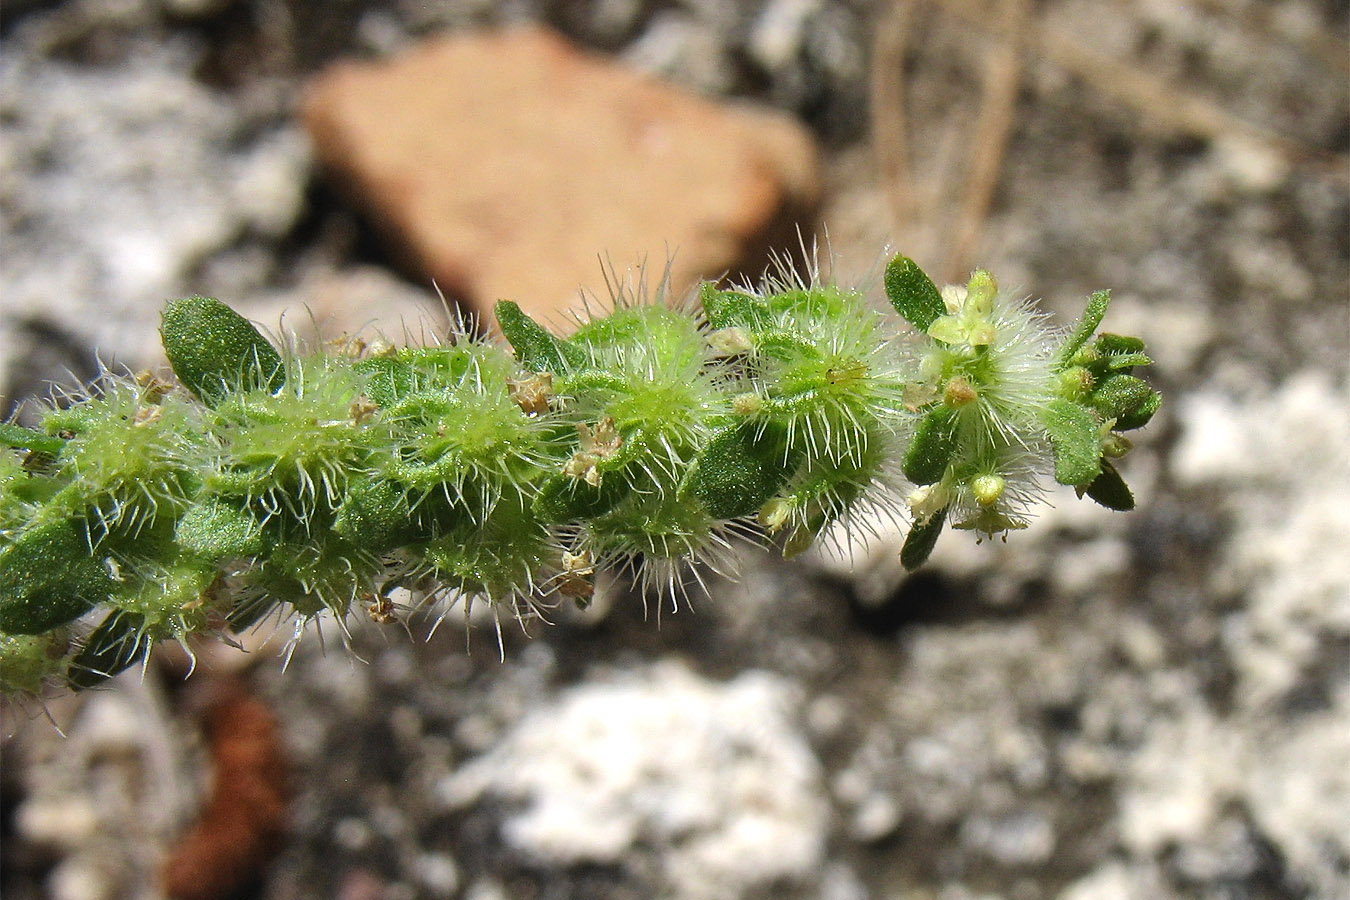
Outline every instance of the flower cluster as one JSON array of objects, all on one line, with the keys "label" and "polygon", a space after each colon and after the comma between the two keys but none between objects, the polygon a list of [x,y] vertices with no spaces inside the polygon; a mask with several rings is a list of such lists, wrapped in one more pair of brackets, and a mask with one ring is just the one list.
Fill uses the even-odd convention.
[{"label": "flower cluster", "polygon": [[87,394],[58,398],[35,430],[0,423],[0,691],[36,693],[53,678],[86,687],[144,658],[154,643],[206,632],[227,635],[271,617],[303,621],[326,612],[342,623],[361,610],[380,623],[399,619],[398,596],[475,597],[524,617],[559,596],[584,605],[601,568],[626,568],[673,600],[686,575],[729,567],[736,541],[774,543],[788,556],[809,547],[828,526],[864,511],[888,513],[912,522],[901,560],[910,569],[927,559],[945,523],[991,535],[1022,527],[1043,483],[1053,477],[1113,509],[1134,505],[1111,460],[1129,447],[1118,433],[1146,423],[1159,398],[1132,370],[1149,362],[1138,340],[1097,332],[1108,296],[1095,293],[1075,330],[1056,333],[1034,309],[999,292],[991,275],[977,270],[967,285],[939,290],[910,259],[897,256],[885,270],[886,296],[911,328],[870,306],[858,290],[783,275],[750,289],[702,285],[695,302],[673,307],[625,292],[566,336],[551,333],[507,300],[497,305],[497,322],[511,349],[456,329],[440,346],[402,348],[351,341],[319,353],[273,347],[251,324],[218,301],[197,296],[167,304],[160,331],[176,381],[108,375]]}]

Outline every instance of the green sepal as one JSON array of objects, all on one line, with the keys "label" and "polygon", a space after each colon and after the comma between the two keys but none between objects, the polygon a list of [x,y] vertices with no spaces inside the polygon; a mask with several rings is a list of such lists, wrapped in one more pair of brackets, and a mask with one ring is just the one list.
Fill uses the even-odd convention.
[{"label": "green sepal", "polygon": [[142,614],[125,610],[114,610],[93,631],[70,663],[68,675],[70,685],[77,690],[91,688],[122,672],[143,658],[150,646],[145,640],[146,621]]},{"label": "green sepal", "polygon": [[1149,396],[1133,410],[1117,417],[1114,427],[1116,431],[1125,431],[1140,428],[1149,422],[1160,407],[1162,398],[1160,394],[1151,390]]},{"label": "green sepal", "polygon": [[367,478],[351,483],[345,497],[337,509],[331,531],[339,537],[367,551],[377,554],[391,551],[407,541],[414,531],[412,513],[406,492],[392,481],[376,478]]},{"label": "green sepal", "polygon": [[54,456],[60,452],[65,442],[61,437],[49,435],[10,423],[0,423],[0,445],[17,449],[25,449],[38,453]]},{"label": "green sepal", "polygon": [[102,562],[92,557],[85,534],[70,521],[58,521],[26,531],[0,555],[0,632],[11,634],[36,634],[74,620],[111,595],[115,585]]},{"label": "green sepal", "polygon": [[611,472],[602,478],[598,486],[576,477],[565,474],[555,475],[545,482],[533,501],[532,508],[535,515],[545,524],[561,524],[571,521],[595,518],[612,510],[630,494],[631,488],[620,472]]},{"label": "green sepal", "polygon": [[759,298],[731,290],[719,290],[712,282],[704,282],[700,289],[699,298],[709,326],[714,329],[720,329],[739,326],[744,327],[754,332],[770,327],[773,317],[767,304]]},{"label": "green sepal", "polygon": [[933,282],[912,259],[899,254],[887,265],[884,277],[885,290],[888,298],[896,310],[919,331],[926,332],[934,321],[948,312],[940,292]]},{"label": "green sepal", "polygon": [[1051,400],[1041,415],[1041,419],[1052,445],[1055,461],[1055,478],[1059,483],[1078,486],[1090,484],[1100,472],[1101,443],[1099,426],[1086,408],[1062,399]]},{"label": "green sepal", "polygon": [[716,433],[694,459],[679,489],[681,498],[692,495],[697,498],[713,518],[727,519],[754,514],[787,482],[794,468],[784,464],[782,447],[777,442],[764,440],[761,427],[752,422],[742,422],[727,427]]},{"label": "green sepal", "polygon": [[1073,364],[1075,355],[1091,337],[1103,319],[1109,306],[1110,300],[1110,291],[1100,290],[1090,295],[1083,315],[1069,336],[1057,351],[1054,364],[1054,371],[1060,371]]},{"label": "green sepal", "polygon": [[905,476],[916,485],[926,485],[935,483],[941,480],[958,448],[956,436],[956,410],[940,404],[922,418],[902,462],[902,470]]},{"label": "green sepal", "polygon": [[555,337],[532,319],[514,301],[498,300],[493,310],[503,335],[510,344],[520,365],[534,372],[549,372],[559,376],[584,365],[585,358],[580,350]]},{"label": "green sepal", "polygon": [[175,525],[174,540],[183,549],[206,560],[220,560],[253,556],[264,551],[263,527],[250,512],[226,501],[210,498],[193,505]]},{"label": "green sepal", "polygon": [[1102,460],[1100,474],[1081,492],[1103,507],[1117,511],[1129,511],[1135,509],[1135,498],[1119,473],[1109,460]]},{"label": "green sepal", "polygon": [[910,530],[901,549],[900,559],[906,571],[913,571],[927,561],[934,549],[945,523],[950,507],[945,507],[924,522],[916,524]]},{"label": "green sepal", "polygon": [[1146,382],[1134,376],[1125,374],[1117,374],[1103,381],[1092,393],[1090,402],[1104,420],[1114,419],[1118,422],[1136,413],[1156,395]]},{"label": "green sepal", "polygon": [[207,405],[214,407],[229,393],[263,388],[272,394],[278,391],[285,383],[285,373],[281,356],[249,321],[221,302],[211,298],[196,296],[170,301],[163,310],[160,330],[164,349],[175,374],[181,382]]}]

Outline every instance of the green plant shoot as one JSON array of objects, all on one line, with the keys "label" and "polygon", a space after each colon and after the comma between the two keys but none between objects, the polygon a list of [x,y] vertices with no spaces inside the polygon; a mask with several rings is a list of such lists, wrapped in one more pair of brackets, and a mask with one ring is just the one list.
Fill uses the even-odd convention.
[{"label": "green plant shoot", "polygon": [[160,332],[175,380],[110,375],[73,401],[44,409],[38,429],[0,424],[0,690],[38,695],[50,684],[88,687],[143,659],[155,643],[316,616],[398,618],[397,597],[476,598],[522,617],[560,598],[585,605],[602,568],[628,569],[650,589],[675,599],[687,574],[730,568],[737,542],[773,544],[789,557],[878,513],[909,524],[900,561],[911,570],[926,561],[947,525],[991,536],[1022,528],[1050,480],[1060,481],[1112,510],[1135,504],[1114,461],[1130,447],[1119,433],[1148,423],[1160,398],[1134,371],[1150,362],[1140,340],[1097,332],[1110,298],[1097,292],[1076,329],[1059,333],[1026,303],[1010,299],[982,269],[964,285],[939,290],[911,259],[896,257],[884,272],[887,297],[900,319],[871,307],[858,290],[785,276],[729,291],[705,283],[693,303],[676,308],[626,295],[568,335],[551,333],[506,300],[496,310],[508,347],[458,331],[440,346],[399,348],[355,342],[330,353],[275,347],[248,322],[217,300],[195,297],[167,304]]}]

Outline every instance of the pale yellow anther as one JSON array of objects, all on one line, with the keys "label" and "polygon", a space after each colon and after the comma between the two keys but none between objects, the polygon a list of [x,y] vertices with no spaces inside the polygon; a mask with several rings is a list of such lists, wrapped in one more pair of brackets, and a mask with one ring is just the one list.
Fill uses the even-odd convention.
[{"label": "pale yellow anther", "polygon": [[792,506],[790,502],[781,498],[774,498],[765,503],[759,512],[758,517],[759,524],[765,528],[771,534],[776,533],[786,524],[792,514]]},{"label": "pale yellow anther", "polygon": [[757,414],[763,409],[764,403],[763,398],[752,392],[748,392],[737,395],[732,398],[731,405],[732,412],[739,416],[749,416]]},{"label": "pale yellow anther", "polygon": [[1133,447],[1132,442],[1125,436],[1109,431],[1102,439],[1101,443],[1103,455],[1109,458],[1120,458],[1126,455]]},{"label": "pale yellow anther", "polygon": [[939,317],[930,324],[927,333],[930,337],[947,344],[958,344],[966,342],[967,334],[967,328],[965,322],[955,314]]},{"label": "pale yellow anther", "polygon": [[967,331],[967,342],[973,347],[986,347],[993,343],[997,334],[995,326],[989,322],[971,323]]},{"label": "pale yellow anther", "polygon": [[996,474],[985,474],[974,477],[971,483],[972,494],[981,506],[986,508],[994,506],[1002,496],[1006,486],[1005,478]]}]

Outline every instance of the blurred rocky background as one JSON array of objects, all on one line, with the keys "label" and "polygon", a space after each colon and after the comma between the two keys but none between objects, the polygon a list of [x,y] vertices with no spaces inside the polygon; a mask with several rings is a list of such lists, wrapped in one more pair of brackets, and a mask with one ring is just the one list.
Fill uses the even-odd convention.
[{"label": "blurred rocky background", "polygon": [[1125,466],[1141,509],[1113,515],[1061,494],[1031,530],[982,546],[949,534],[924,572],[904,578],[889,530],[855,552],[788,563],[749,555],[743,578],[660,612],[614,581],[593,610],[523,634],[481,623],[354,626],[355,661],[333,626],[304,639],[282,672],[283,635],[248,636],[250,653],[202,651],[195,675],[169,653],[98,692],[49,700],[46,710],[9,708],[3,747],[0,892],[7,899],[183,898],[834,900],[1342,900],[1350,895],[1350,8],[1343,0],[848,0],[475,0],[305,3],[292,0],[6,0],[0,17],[0,415],[26,415],[21,400],[116,369],[159,365],[155,321],[164,298],[195,292],[218,296],[278,330],[435,335],[453,304],[473,313],[505,295],[558,320],[580,291],[603,299],[606,275],[660,280],[670,254],[674,292],[696,277],[758,272],[768,257],[827,234],[837,276],[877,289],[877,265],[888,242],[952,281],[979,264],[1067,318],[1091,289],[1114,289],[1108,328],[1148,339],[1166,404]]}]

